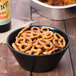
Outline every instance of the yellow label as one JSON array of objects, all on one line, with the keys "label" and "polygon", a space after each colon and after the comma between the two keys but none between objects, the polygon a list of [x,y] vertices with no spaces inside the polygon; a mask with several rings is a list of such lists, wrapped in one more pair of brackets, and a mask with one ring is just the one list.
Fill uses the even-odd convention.
[{"label": "yellow label", "polygon": [[0,22],[4,22],[10,19],[10,6],[9,8],[10,4],[10,0],[0,0]]}]

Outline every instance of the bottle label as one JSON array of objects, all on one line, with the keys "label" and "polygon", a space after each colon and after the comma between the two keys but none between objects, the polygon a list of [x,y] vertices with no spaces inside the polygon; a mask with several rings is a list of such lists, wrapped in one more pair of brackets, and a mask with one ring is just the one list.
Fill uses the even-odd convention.
[{"label": "bottle label", "polygon": [[10,6],[9,8],[10,4],[10,0],[0,0],[0,26],[4,25],[10,22]]}]

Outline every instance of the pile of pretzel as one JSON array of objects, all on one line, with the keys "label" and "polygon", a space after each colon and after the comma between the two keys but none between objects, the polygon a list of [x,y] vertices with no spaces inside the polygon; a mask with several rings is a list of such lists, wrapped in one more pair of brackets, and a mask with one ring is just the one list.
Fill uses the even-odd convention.
[{"label": "pile of pretzel", "polygon": [[57,51],[61,51],[66,45],[65,39],[59,34],[58,33],[54,33],[51,31],[50,30],[48,27],[40,27],[42,28],[36,27],[31,27],[30,29],[30,26],[26,26],[28,27],[23,28],[18,34],[14,43],[12,43],[12,47],[16,50],[20,52],[27,53],[27,54],[40,55],[48,55],[52,53],[56,53]]},{"label": "pile of pretzel", "polygon": [[72,4],[76,3],[76,0],[38,0],[49,5],[58,6],[63,6]]}]

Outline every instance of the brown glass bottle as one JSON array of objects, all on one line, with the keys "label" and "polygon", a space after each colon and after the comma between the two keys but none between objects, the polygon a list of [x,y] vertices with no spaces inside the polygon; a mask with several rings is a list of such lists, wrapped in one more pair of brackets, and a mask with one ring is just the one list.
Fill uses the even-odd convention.
[{"label": "brown glass bottle", "polygon": [[8,31],[11,27],[11,23],[10,12],[10,0],[0,0],[0,32],[4,32]]},{"label": "brown glass bottle", "polygon": [[5,32],[9,30],[10,30],[11,26],[11,22],[8,22],[10,23],[0,26],[0,32]]}]

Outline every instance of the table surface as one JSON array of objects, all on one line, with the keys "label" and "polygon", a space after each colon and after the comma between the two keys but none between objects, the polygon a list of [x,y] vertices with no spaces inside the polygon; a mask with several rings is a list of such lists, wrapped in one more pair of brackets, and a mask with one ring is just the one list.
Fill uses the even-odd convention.
[{"label": "table surface", "polygon": [[[43,25],[47,25],[56,27],[61,29],[68,33],[71,39],[71,44],[70,46],[61,60],[59,64],[56,69],[55,69],[52,71],[51,71],[44,73],[32,73],[28,71],[22,69],[17,62],[7,46],[8,45],[0,44],[0,76],[76,76],[76,58],[75,60],[76,56],[76,18],[72,19],[59,21],[51,20],[48,19],[43,17],[38,14],[37,13],[33,8],[31,8],[30,4],[30,0],[11,0],[11,7],[12,5],[11,9],[12,7],[11,13],[12,11],[12,18],[26,18],[37,21],[33,24]],[[25,20],[26,22],[26,19]]]}]

